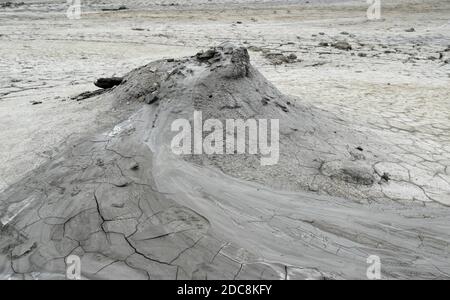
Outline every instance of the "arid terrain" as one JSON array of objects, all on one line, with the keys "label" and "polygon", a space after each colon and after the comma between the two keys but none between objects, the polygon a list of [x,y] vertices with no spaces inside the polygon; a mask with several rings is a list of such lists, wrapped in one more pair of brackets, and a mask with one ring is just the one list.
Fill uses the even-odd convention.
[{"label": "arid terrain", "polygon": [[[367,256],[381,256],[384,279],[449,279],[450,268],[450,2],[443,0],[415,1],[382,1],[381,20],[368,20],[366,1],[275,1],[212,3],[202,1],[159,5],[151,1],[109,2],[83,1],[81,19],[69,19],[66,15],[67,5],[54,1],[29,1],[0,4],[0,195],[1,232],[0,275],[4,278],[57,278],[64,275],[64,258],[71,254],[83,256],[84,278],[189,279],[303,279],[307,278],[366,279]],[[141,108],[136,91],[148,92],[148,72],[158,74],[173,68],[192,69],[193,74],[160,82],[166,100],[177,99],[179,112],[201,107],[214,117],[225,118],[199,99],[187,99],[184,92],[224,95],[228,91],[201,74],[215,70],[193,60],[182,59],[227,41],[248,49],[252,66],[261,73],[247,86],[261,88],[273,84],[276,98],[294,97],[293,107],[282,111],[258,109],[259,116],[283,118],[280,165],[265,169],[244,158],[174,159],[163,151],[167,142],[164,128],[176,113],[172,102]],[[103,96],[75,99],[82,92],[97,90],[93,83],[99,77],[126,76],[130,80]],[[189,90],[189,75],[205,85],[205,90]],[[122,170],[139,161],[141,169],[137,174]],[[163,58],[168,65],[156,63],[149,69],[132,70]],[[236,98],[256,97],[236,89]],[[130,209],[119,197],[134,198]],[[123,120],[117,134],[107,135]],[[123,134],[129,123],[134,132]],[[223,60],[227,57],[226,49],[219,51]],[[240,116],[252,115],[242,108]],[[104,170],[89,169],[90,163]]]}]

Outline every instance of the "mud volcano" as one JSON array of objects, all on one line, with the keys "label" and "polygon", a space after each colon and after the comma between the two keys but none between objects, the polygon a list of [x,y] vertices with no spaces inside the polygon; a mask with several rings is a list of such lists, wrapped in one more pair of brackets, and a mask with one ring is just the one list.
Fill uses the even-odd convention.
[{"label": "mud volcano", "polygon": [[[422,186],[397,179],[396,166],[389,155],[390,145],[384,143],[372,132],[362,131],[336,116],[307,105],[306,101],[283,95],[251,65],[247,50],[230,44],[224,44],[188,58],[153,62],[126,75],[119,85],[100,95],[114,101],[116,111],[123,111],[121,122],[107,130],[80,140],[3,192],[0,197],[0,278],[38,279],[63,279],[66,275],[66,258],[74,254],[81,258],[82,277],[89,279],[301,279],[366,278],[367,258],[374,254],[381,257],[383,278],[448,278],[450,273],[449,247],[450,235],[446,192],[431,184]],[[262,166],[260,155],[175,155],[170,146],[175,133],[170,126],[177,119],[192,120],[195,111],[201,111],[204,119],[280,119],[279,161],[276,165]],[[226,138],[235,138],[233,133],[225,132]]]}]

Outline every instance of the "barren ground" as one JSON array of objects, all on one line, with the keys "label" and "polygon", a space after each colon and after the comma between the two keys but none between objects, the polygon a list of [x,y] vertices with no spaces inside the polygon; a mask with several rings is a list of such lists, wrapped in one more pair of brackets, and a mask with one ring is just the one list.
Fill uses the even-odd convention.
[{"label": "barren ground", "polygon": [[[179,7],[154,7],[147,11],[131,5],[129,10],[102,13],[95,5],[87,5],[80,20],[66,19],[64,6],[41,3],[0,9],[0,190],[5,189],[50,158],[55,156],[72,140],[95,132],[114,123],[119,115],[110,114],[111,105],[107,97],[74,101],[69,97],[95,88],[92,83],[98,77],[124,74],[132,69],[157,59],[186,56],[224,41],[239,43],[249,47],[253,65],[283,92],[295,96],[358,126],[361,132],[374,132],[393,147],[390,152],[393,161],[383,161],[373,167],[381,173],[388,172],[392,180],[390,185],[380,190],[384,197],[399,203],[431,203],[434,209],[450,205],[450,22],[450,5],[449,1],[396,1],[383,5],[382,20],[367,21],[365,3],[315,5],[311,4],[193,5],[186,9]],[[263,55],[267,51],[298,55],[299,61],[275,65]],[[319,44],[325,42],[330,44],[344,40],[349,42],[353,50],[346,51]],[[439,251],[448,251],[448,240],[444,237],[438,243]],[[448,277],[450,268],[446,264],[434,275]],[[299,209],[316,214],[315,208],[302,203]],[[252,192],[244,189],[244,193],[251,199]],[[273,196],[268,193],[259,197],[269,199]],[[390,217],[379,215],[380,222]]]}]

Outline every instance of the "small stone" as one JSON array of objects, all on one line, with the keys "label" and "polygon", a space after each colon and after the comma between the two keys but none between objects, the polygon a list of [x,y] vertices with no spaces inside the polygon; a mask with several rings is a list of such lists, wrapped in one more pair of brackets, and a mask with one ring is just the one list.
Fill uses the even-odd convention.
[{"label": "small stone", "polygon": [[405,32],[415,32],[415,28],[408,28],[410,29],[406,29]]},{"label": "small stone", "polygon": [[352,47],[348,42],[344,41],[341,41],[337,42],[331,45],[333,46],[333,47],[338,49],[341,50],[347,51],[352,50]]},{"label": "small stone", "polygon": [[297,62],[297,55],[293,53],[292,53],[288,55],[284,55],[283,53],[277,52],[271,52],[273,53],[268,53],[264,54],[264,57],[270,61],[273,65],[280,65],[284,63],[292,63]]}]

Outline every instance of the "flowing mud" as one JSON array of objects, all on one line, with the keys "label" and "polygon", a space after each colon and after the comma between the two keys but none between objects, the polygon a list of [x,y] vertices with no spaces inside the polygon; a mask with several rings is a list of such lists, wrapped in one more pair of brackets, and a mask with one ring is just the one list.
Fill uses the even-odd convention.
[{"label": "flowing mud", "polygon": [[[122,121],[106,130],[82,138],[5,190],[0,196],[1,233],[0,238],[0,271],[2,278],[65,278],[67,256],[77,255],[81,258],[83,279],[364,279],[366,275],[368,257],[375,254],[382,259],[382,276],[386,279],[418,278],[423,279],[448,279],[450,275],[449,189],[446,175],[438,176],[423,169],[402,171],[409,159],[394,154],[391,140],[381,138],[378,131],[360,128],[357,122],[350,122],[298,98],[284,95],[251,64],[247,48],[224,43],[197,55],[180,59],[160,60],[134,70],[125,76],[119,85],[98,96],[98,101],[111,103],[111,111],[122,111],[116,118]],[[260,157],[248,155],[175,155],[171,148],[171,123],[180,118],[191,120],[195,110],[203,112],[204,119],[252,118],[280,119],[280,159],[277,165],[261,167]]]}]

